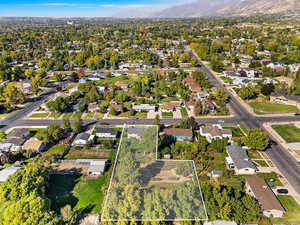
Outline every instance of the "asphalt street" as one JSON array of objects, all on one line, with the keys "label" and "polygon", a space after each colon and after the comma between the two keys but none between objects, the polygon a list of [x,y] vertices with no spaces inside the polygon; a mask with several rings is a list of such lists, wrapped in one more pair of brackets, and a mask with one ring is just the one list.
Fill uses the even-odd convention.
[{"label": "asphalt street", "polygon": [[[286,116],[280,117],[263,117],[255,116],[248,112],[240,103],[235,96],[228,92],[230,97],[229,104],[234,111],[235,117],[213,118],[207,118],[195,119],[199,124],[212,123],[232,123],[245,125],[249,128],[263,128],[262,124],[266,122],[287,122],[300,121],[300,118],[296,117],[290,117]],[[47,126],[54,123],[60,124],[62,120],[38,119],[24,119],[24,117],[37,108],[53,94],[56,92],[56,88],[52,88],[33,102],[29,103],[23,108],[17,111],[4,119],[0,120],[0,128],[4,130],[17,126]],[[298,193],[300,196],[300,167],[298,162],[281,146],[277,144],[272,144],[272,146],[266,151],[268,155],[281,172]],[[114,125],[131,124],[152,124],[153,120],[151,119],[108,119],[102,120],[100,122]],[[195,55],[201,65],[201,70],[205,72],[209,80],[213,83],[215,87],[223,87],[223,85],[211,72],[206,66],[202,64],[201,60]],[[181,121],[181,119],[161,119],[161,123],[168,125]],[[99,123],[99,120],[85,120],[84,122],[86,126],[91,126],[98,122]],[[64,82],[59,85],[63,86],[67,83]]]},{"label": "asphalt street", "polygon": [[[273,140],[273,144],[268,148],[266,152],[272,161],[293,187],[300,196],[300,166],[298,162],[291,156],[289,152],[284,149],[281,145],[276,143],[270,134],[270,139]],[[257,117],[250,113],[240,103],[235,96],[228,92],[229,98],[230,96],[229,104],[234,111],[236,120],[240,124],[246,125],[249,128],[260,128],[266,131],[263,126],[263,122],[285,122],[300,121],[297,117]],[[190,51],[196,57],[201,66],[201,70],[205,72],[209,80],[217,87],[223,87],[223,85],[215,76],[202,62],[199,58],[194,52]]]}]

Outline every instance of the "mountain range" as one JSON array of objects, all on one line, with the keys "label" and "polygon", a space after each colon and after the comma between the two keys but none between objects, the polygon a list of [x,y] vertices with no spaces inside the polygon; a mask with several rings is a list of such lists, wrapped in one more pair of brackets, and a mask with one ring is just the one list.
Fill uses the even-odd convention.
[{"label": "mountain range", "polygon": [[195,0],[195,2],[174,6],[152,14],[150,17],[167,18],[187,18],[209,16],[249,16],[257,14],[273,14],[295,12],[300,12],[300,0]]}]

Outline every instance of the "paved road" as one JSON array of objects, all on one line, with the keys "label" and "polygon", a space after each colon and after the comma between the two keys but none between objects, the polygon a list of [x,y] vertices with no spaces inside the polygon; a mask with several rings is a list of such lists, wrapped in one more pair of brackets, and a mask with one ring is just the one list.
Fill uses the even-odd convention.
[{"label": "paved road", "polygon": [[[28,103],[21,109],[13,113],[7,117],[1,120],[0,121],[0,128],[2,128],[5,130],[6,130],[20,123],[18,121],[33,111],[37,108],[44,102],[53,94],[57,92],[56,87],[55,88],[51,88],[46,92],[42,94],[38,97],[32,102]],[[58,85],[58,86],[62,87],[67,84],[65,83],[67,82],[63,82]]]},{"label": "paved road", "polygon": [[[300,167],[298,162],[280,145],[272,144],[271,148],[268,148],[266,152],[272,161],[293,187],[300,196]],[[300,121],[297,117],[257,117],[248,112],[248,110],[243,107],[233,94],[232,95],[229,91],[228,94],[230,97],[229,104],[235,112],[236,116],[236,120],[250,128],[261,128],[266,131],[262,125],[265,122],[281,122],[286,121],[290,122],[295,121]],[[209,80],[217,87],[223,87],[223,85],[207,67],[203,64],[199,58],[195,53],[191,51],[197,58],[201,66],[201,70],[205,72]],[[271,140],[275,139],[270,135]]]}]

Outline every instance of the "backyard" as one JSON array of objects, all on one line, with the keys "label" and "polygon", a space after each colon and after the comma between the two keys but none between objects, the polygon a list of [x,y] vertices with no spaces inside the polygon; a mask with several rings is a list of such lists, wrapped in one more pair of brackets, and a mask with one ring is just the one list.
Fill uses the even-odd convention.
[{"label": "backyard", "polygon": [[291,124],[285,124],[283,125],[272,125],[272,127],[287,143],[300,142],[300,128],[297,128],[295,125]]},{"label": "backyard", "polygon": [[290,105],[280,104],[265,102],[252,101],[248,104],[254,109],[255,113],[260,114],[285,113],[295,113],[299,112],[299,110],[296,106]]},{"label": "backyard", "polygon": [[107,175],[96,179],[88,179],[83,176],[73,175],[61,175],[55,174],[51,175],[50,182],[50,186],[47,195],[51,200],[51,208],[57,212],[63,207],[68,204],[74,207],[79,210],[81,210],[85,213],[97,213],[101,211],[102,203],[104,196],[104,194],[102,190],[102,186],[106,185],[107,179]]}]

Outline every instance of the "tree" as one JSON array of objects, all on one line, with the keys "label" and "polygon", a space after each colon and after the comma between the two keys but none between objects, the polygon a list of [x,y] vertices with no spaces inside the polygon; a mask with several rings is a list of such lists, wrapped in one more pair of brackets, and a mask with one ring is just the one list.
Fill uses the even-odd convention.
[{"label": "tree", "polygon": [[260,128],[255,128],[257,129],[253,129],[248,132],[247,136],[244,137],[244,144],[248,146],[251,149],[261,151],[265,150],[269,143],[269,139],[267,133],[262,131]]},{"label": "tree", "polygon": [[243,100],[247,100],[255,98],[257,95],[254,87],[252,86],[243,86],[243,87],[239,89],[238,94]]},{"label": "tree", "polygon": [[3,91],[3,95],[5,99],[6,104],[8,107],[12,107],[16,105],[16,104],[20,104],[25,102],[25,96],[23,92],[16,87],[13,83],[10,83],[4,87]]},{"label": "tree", "polygon": [[70,120],[67,118],[63,118],[62,126],[62,130],[63,129],[67,130],[71,128]]},{"label": "tree", "polygon": [[270,83],[271,84],[266,84],[262,86],[261,91],[262,94],[266,96],[272,95],[270,94],[274,91],[275,87],[274,84]]},{"label": "tree", "polygon": [[59,125],[52,124],[48,126],[46,130],[42,130],[38,131],[37,136],[37,137],[45,143],[54,143],[61,139],[63,135],[63,129],[58,126]]},{"label": "tree", "polygon": [[82,131],[83,127],[83,123],[82,119],[78,116],[76,117],[74,117],[76,118],[72,121],[71,126],[72,131],[76,133],[80,133]]},{"label": "tree", "polygon": [[6,138],[6,133],[2,130],[0,130],[0,140],[2,140]]},{"label": "tree", "polygon": [[226,104],[228,100],[228,95],[227,97],[226,92],[224,88],[219,88],[217,89],[212,93],[213,97],[216,101],[218,105],[224,105]]}]

